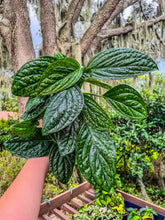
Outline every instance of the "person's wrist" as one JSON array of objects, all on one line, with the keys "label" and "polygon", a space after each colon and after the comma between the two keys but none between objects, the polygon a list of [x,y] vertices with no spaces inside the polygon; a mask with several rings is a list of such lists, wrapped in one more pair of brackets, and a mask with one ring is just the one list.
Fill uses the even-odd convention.
[{"label": "person's wrist", "polygon": [[28,164],[32,165],[34,169],[35,166],[36,168],[44,171],[46,175],[48,173],[49,169],[49,157],[47,156],[43,156],[45,157],[34,158],[28,159]]}]

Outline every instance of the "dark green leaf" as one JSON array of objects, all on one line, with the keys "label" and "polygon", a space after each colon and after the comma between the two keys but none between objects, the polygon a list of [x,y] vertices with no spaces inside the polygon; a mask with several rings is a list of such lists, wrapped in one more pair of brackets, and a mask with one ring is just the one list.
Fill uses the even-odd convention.
[{"label": "dark green leaf", "polygon": [[55,52],[55,56],[57,59],[61,59],[67,57],[65,55],[57,51]]},{"label": "dark green leaf", "polygon": [[76,136],[76,132],[79,126],[78,120],[75,120],[74,122],[67,127],[58,132],[51,135],[52,137],[53,135],[53,139],[55,139],[58,145],[59,152],[61,156],[64,156],[73,152],[75,147],[74,147]]},{"label": "dark green leaf", "polygon": [[17,135],[21,137],[25,137],[24,138],[32,136],[35,132],[36,130],[36,126],[40,125],[39,124],[39,122],[38,121],[26,120],[21,122],[20,122],[13,125],[12,126],[11,128],[13,132]]},{"label": "dark green leaf", "polygon": [[55,94],[51,101],[48,105],[46,111],[44,115],[42,128],[43,130],[43,134],[45,135],[57,132],[63,129],[68,126],[77,118],[80,113],[82,109],[84,104],[84,100],[83,95],[80,89],[76,84],[75,86],[68,89]]},{"label": "dark green leaf", "polygon": [[36,91],[38,86],[38,82],[39,82],[42,75],[45,70],[49,65],[57,60],[57,58],[53,57],[39,57],[41,58],[34,59],[28,62],[21,67],[17,72],[14,77],[13,83],[12,86],[12,93],[17,96],[28,97],[35,97],[36,95]]},{"label": "dark green leaf", "polygon": [[31,137],[27,138],[22,138],[18,136],[15,136],[5,142],[4,143],[5,148],[13,154],[20,157],[28,158],[32,158],[45,156],[49,154],[50,149],[54,142],[49,140],[51,139],[47,136],[42,136],[41,131],[41,129],[37,128],[36,134]]},{"label": "dark green leaf", "polygon": [[26,104],[25,109],[25,110],[29,112],[30,111],[34,109],[39,105],[42,103],[43,103],[47,100],[49,96],[41,96],[39,97],[29,98]]},{"label": "dark green leaf", "polygon": [[[77,70],[71,73],[62,79],[51,85],[49,85],[49,87],[44,89],[44,90],[41,91],[43,92],[39,92],[39,95],[48,95],[50,94],[59,92],[69,88],[70,87],[71,87],[81,78],[82,74],[82,70],[80,69],[78,70]],[[43,85],[41,81],[41,86]],[[40,86],[39,89],[40,91]]]},{"label": "dark green leaf", "polygon": [[87,66],[87,68],[91,69],[92,77],[91,75],[92,78],[101,79],[119,79],[132,77],[144,74],[158,69],[157,64],[148,56],[140,51],[128,48],[112,48],[114,49],[110,49],[102,51],[94,56],[89,62]]},{"label": "dark green leaf", "polygon": [[95,188],[99,188],[108,192],[113,185],[116,172],[116,155],[115,148],[112,142],[108,133],[106,132],[102,132],[91,128],[86,125],[88,124],[84,124],[81,128],[79,132],[78,136],[76,140],[76,152],[77,162],[80,170],[82,174],[88,182],[92,184]]},{"label": "dark green leaf", "polygon": [[55,176],[61,183],[66,184],[69,180],[72,174],[75,162],[75,153],[70,154],[63,157],[61,157],[59,152],[58,147],[59,146],[55,145],[51,148],[49,156],[49,160],[50,168],[52,172]]},{"label": "dark green leaf", "polygon": [[48,104],[51,99],[51,97],[49,96],[39,96],[41,97],[29,98],[29,99],[26,105],[26,110],[22,116],[19,118],[26,120],[32,119],[36,119],[37,117],[37,119],[42,118],[43,115],[45,110],[46,110]]},{"label": "dark green leaf", "polygon": [[110,118],[107,114],[97,102],[95,102],[95,100],[87,95],[84,95],[84,103],[83,112],[87,121],[88,124],[92,126],[91,127],[95,128],[99,130],[106,131],[110,130],[110,129],[112,126],[112,122]]},{"label": "dark green leaf", "polygon": [[41,95],[46,95],[54,93],[56,93],[74,85],[80,78],[82,74],[82,70],[80,70],[80,64],[75,60],[71,58],[64,58],[57,61],[51,65],[47,69],[44,73],[40,81],[38,89],[38,94]]},{"label": "dark green leaf", "polygon": [[93,78],[89,78],[85,81],[94,85],[96,85],[103,88],[108,89],[108,90],[112,88],[113,87],[108,84],[103,82],[100,82],[100,81]]},{"label": "dark green leaf", "polygon": [[133,88],[127,85],[122,84],[113,88],[107,92],[103,95],[104,98],[113,109],[123,116],[125,116],[129,118],[133,118],[135,119],[137,118],[142,119],[147,117],[147,110],[144,101],[139,93]]}]

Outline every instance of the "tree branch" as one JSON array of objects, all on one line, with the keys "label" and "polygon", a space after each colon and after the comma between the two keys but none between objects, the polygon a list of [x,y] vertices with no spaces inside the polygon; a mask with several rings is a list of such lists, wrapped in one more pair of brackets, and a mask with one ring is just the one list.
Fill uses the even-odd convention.
[{"label": "tree branch", "polygon": [[114,11],[111,15],[107,22],[105,24],[102,29],[107,29],[108,27],[114,19],[115,17],[121,13],[128,7],[134,4],[140,0],[122,0],[124,1],[120,1]]},{"label": "tree branch", "polygon": [[10,54],[11,50],[11,22],[12,20],[11,13],[12,15],[11,11],[13,7],[13,3],[12,0],[4,0],[3,7],[3,11],[0,15],[0,34],[3,38],[6,43],[7,48]]},{"label": "tree branch", "polygon": [[94,20],[89,28],[88,28],[80,42],[81,48],[82,50],[82,54],[83,56],[86,52],[88,48],[93,40],[97,35],[103,26],[104,24],[109,18],[115,9],[117,4],[118,4],[119,0],[107,0],[104,4],[103,6],[98,12]]},{"label": "tree branch", "polygon": [[[132,31],[133,31],[134,27],[133,28],[133,24],[128,24],[130,25],[127,25],[124,27],[113,29],[109,30],[106,34],[102,35],[97,35],[103,39],[101,40],[108,38],[112,38],[110,37],[117,36],[122,34],[126,34]],[[165,21],[165,15],[162,15],[158,17],[158,18],[146,21],[147,22],[138,23],[136,24],[136,28],[139,29],[139,28],[147,26],[148,27],[153,26],[155,24],[160,22],[161,21]]]},{"label": "tree branch", "polygon": [[51,55],[53,56],[55,52],[55,50],[58,50],[56,36],[56,24],[55,19],[54,6],[52,0],[41,0],[40,3],[40,8],[41,26],[42,37],[43,41],[42,40],[43,48],[43,55],[47,56],[47,55],[51,56]]},{"label": "tree branch", "polygon": [[79,4],[79,0],[72,0],[69,6],[67,13],[65,17],[64,24],[63,22],[62,26],[59,31],[59,38],[60,42],[65,42],[69,43],[70,41],[72,30],[72,23],[74,16],[75,11],[78,10],[77,8]]},{"label": "tree branch", "polygon": [[72,25],[74,26],[78,19],[80,15],[81,11],[82,8],[85,1],[86,0],[79,0],[78,4],[74,13],[72,20]]},{"label": "tree branch", "polygon": [[[122,0],[124,1],[120,1],[113,12],[108,20],[104,25],[100,31],[99,34],[105,35],[103,34],[107,33],[108,27],[114,19],[115,17],[121,13],[128,7],[131,5],[135,4],[138,0]],[[98,49],[99,42],[100,42],[102,38],[97,35],[98,36],[94,38],[90,47],[88,51],[88,56],[91,57],[92,55],[97,53],[99,48]],[[90,49],[91,47],[92,49],[92,54],[91,54]]]}]

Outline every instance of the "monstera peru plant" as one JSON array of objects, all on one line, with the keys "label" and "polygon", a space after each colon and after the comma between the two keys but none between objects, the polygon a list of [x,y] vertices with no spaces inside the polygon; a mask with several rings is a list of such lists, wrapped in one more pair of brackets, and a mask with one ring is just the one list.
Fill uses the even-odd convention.
[{"label": "monstera peru plant", "polygon": [[[15,96],[29,97],[25,112],[21,117],[24,121],[18,123],[13,125],[12,129],[14,133],[13,137],[9,139],[5,142],[5,147],[12,153],[18,156],[26,158],[42,157],[49,154],[49,161],[51,170],[57,179],[64,184],[68,182],[72,174],[76,160],[78,167],[85,179],[95,187],[101,190],[109,191],[115,181],[116,167],[116,155],[115,148],[109,134],[112,124],[110,117],[104,109],[92,98],[90,93],[83,93],[81,90],[83,83],[86,82],[102,87],[108,91],[98,97],[105,99],[114,111],[130,119],[142,119],[146,117],[147,113],[145,104],[141,96],[135,89],[128,85],[122,84],[112,88],[109,84],[99,81],[101,79],[105,79],[109,80],[120,79],[141,75],[158,69],[156,63],[149,57],[143,53],[133,49],[121,48],[117,49],[111,49],[105,50],[95,55],[89,62],[86,67],[82,67],[76,60],[69,58],[58,52],[56,53],[55,57],[46,56],[31,60],[22,66],[13,77],[12,92]],[[42,129],[37,127],[39,119],[43,119]]]}]

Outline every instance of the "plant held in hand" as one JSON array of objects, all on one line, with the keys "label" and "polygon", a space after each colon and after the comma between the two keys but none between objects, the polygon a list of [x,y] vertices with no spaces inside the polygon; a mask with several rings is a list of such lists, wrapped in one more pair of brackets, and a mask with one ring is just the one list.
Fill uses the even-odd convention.
[{"label": "plant held in hand", "polygon": [[[120,48],[118,49],[108,49],[97,54],[91,59],[86,67],[81,67],[76,60],[69,58],[58,52],[56,53],[55,57],[42,57],[29,61],[21,67],[13,77],[12,93],[18,96],[29,97],[26,107],[26,112],[20,117],[25,121],[15,124],[12,129],[15,135],[10,139],[5,142],[5,146],[9,151],[18,156],[28,158],[41,157],[49,154],[50,168],[57,179],[63,183],[67,183],[72,174],[73,169],[76,159],[79,168],[85,179],[95,187],[108,192],[115,180],[116,168],[116,154],[114,145],[108,133],[112,125],[111,120],[106,112],[90,95],[95,94],[81,93],[81,87],[85,81],[92,84],[102,87],[109,90],[104,94],[98,97],[105,99],[110,106],[121,115],[131,119],[141,119],[146,118],[147,113],[145,104],[141,96],[135,89],[128,85],[121,84],[113,88],[108,84],[99,81],[99,79],[120,79],[137,76],[158,69],[156,63],[149,57],[143,53],[132,49]],[[37,127],[39,119],[43,119],[42,129]]]}]

